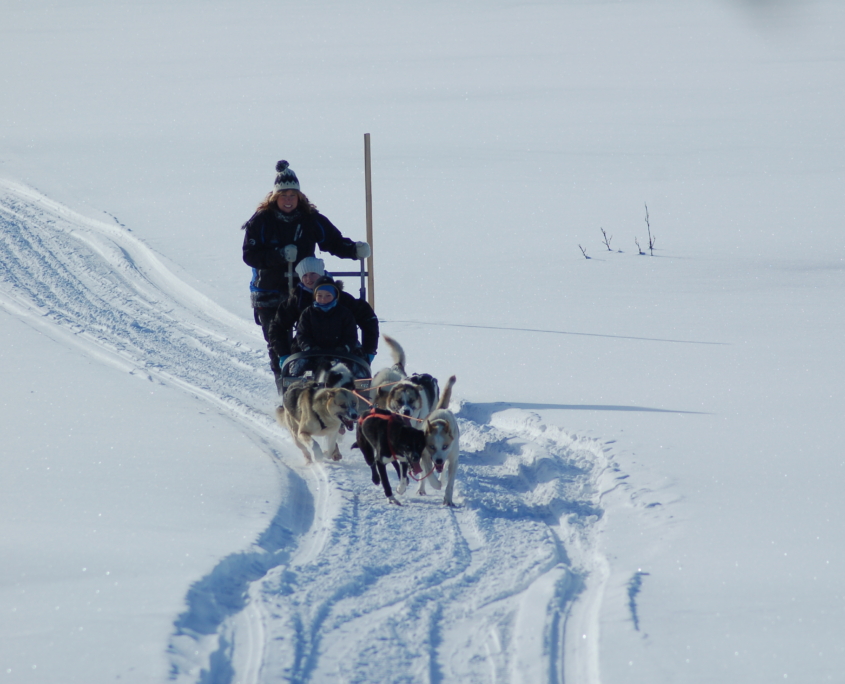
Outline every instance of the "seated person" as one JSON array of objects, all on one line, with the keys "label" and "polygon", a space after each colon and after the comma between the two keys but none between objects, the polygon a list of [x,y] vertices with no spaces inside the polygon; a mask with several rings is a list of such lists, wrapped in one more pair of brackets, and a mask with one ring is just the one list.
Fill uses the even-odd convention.
[{"label": "seated person", "polygon": [[[363,357],[363,353],[357,337],[357,330],[353,313],[339,302],[340,291],[334,281],[328,276],[323,276],[314,284],[313,293],[314,302],[302,312],[297,327],[297,334],[292,346],[293,351],[325,351],[327,356],[334,354],[349,354]],[[291,375],[301,375],[307,370],[315,367],[314,358],[304,358],[297,361]]]},{"label": "seated person", "polygon": [[[295,269],[300,280],[291,295],[280,303],[269,326],[268,337],[269,342],[283,364],[292,351],[291,347],[293,326],[298,322],[303,311],[313,303],[313,289],[318,279],[325,275],[324,261],[316,257],[307,257],[299,262]],[[339,303],[350,310],[361,333],[361,347],[370,364],[376,354],[379,337],[379,324],[377,316],[366,301],[359,299],[344,291],[342,281],[335,281],[339,293]]]}]

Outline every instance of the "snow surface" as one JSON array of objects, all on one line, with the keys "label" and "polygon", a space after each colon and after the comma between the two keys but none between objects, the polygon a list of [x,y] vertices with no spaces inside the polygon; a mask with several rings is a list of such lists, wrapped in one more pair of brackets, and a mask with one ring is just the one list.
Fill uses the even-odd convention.
[{"label": "snow surface", "polygon": [[[0,403],[0,508],[0,680],[11,682],[588,682],[845,682],[845,601],[843,409],[845,314],[845,123],[845,6],[833,0],[745,0],[417,3],[152,3],[6,1],[0,24]],[[272,418],[275,395],[259,330],[251,320],[238,229],[270,187],[276,159],[288,158],[309,197],[352,239],[364,238],[362,135],[373,134],[376,302],[383,329],[405,345],[410,370],[458,377],[453,403],[463,432],[454,510],[408,491],[401,507],[388,507],[347,435],[342,462],[309,466]],[[649,253],[645,203],[656,249]]]}]

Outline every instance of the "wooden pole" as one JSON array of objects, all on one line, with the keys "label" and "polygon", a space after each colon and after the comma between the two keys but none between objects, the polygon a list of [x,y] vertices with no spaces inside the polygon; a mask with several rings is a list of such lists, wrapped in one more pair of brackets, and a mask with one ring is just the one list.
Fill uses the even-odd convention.
[{"label": "wooden pole", "polygon": [[367,293],[368,302],[373,309],[375,309],[374,296],[374,279],[373,256],[374,251],[373,238],[372,207],[371,161],[370,148],[370,133],[364,133],[365,155],[365,183],[366,205],[366,233],[367,241],[371,249],[371,254],[367,261],[368,281]]}]

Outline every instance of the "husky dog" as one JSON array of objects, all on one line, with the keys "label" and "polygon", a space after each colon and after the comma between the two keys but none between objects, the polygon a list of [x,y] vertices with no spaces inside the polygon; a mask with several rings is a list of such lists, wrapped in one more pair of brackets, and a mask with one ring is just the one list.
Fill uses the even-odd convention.
[{"label": "husky dog", "polygon": [[307,463],[324,459],[324,454],[314,437],[327,437],[327,451],[333,460],[341,460],[337,441],[342,429],[352,429],[358,417],[356,397],[346,388],[320,388],[314,381],[301,381],[290,386],[285,393],[282,406],[276,407],[276,420],[289,430],[297,447],[301,450]]},{"label": "husky dog", "polygon": [[335,361],[327,363],[321,363],[317,370],[315,377],[316,382],[322,386],[331,388],[336,387],[342,387],[351,391],[355,391],[355,378],[349,367],[341,361]]},{"label": "husky dog", "polygon": [[357,445],[361,450],[367,463],[371,467],[373,484],[382,484],[385,495],[390,503],[401,505],[395,498],[387,476],[386,465],[392,462],[401,479],[397,489],[397,493],[404,493],[408,483],[408,466],[417,466],[426,445],[426,437],[424,433],[406,425],[401,417],[394,413],[382,409],[374,408],[359,418],[356,435]]},{"label": "husky dog", "polygon": [[371,394],[374,404],[380,408],[385,408],[410,418],[423,419],[431,410],[440,395],[437,380],[428,374],[416,374],[408,376],[405,369],[406,356],[403,349],[396,340],[387,335],[382,335],[390,350],[394,362],[393,366],[379,371],[373,379]]},{"label": "husky dog", "polygon": [[420,429],[419,421],[425,418],[432,410],[439,397],[439,388],[437,380],[429,374],[413,374],[397,382],[390,388],[386,400],[386,408],[408,418],[415,419]]},{"label": "husky dog", "polygon": [[386,408],[387,396],[394,384],[404,379],[407,375],[405,369],[406,355],[400,344],[390,336],[383,334],[382,336],[390,350],[393,361],[393,366],[380,370],[373,378],[370,393],[370,397],[374,405],[380,408]]},{"label": "husky dog", "polygon": [[443,502],[447,506],[454,506],[452,497],[459,456],[459,429],[455,416],[448,408],[451,398],[452,388],[456,381],[454,374],[449,378],[443,393],[434,409],[425,421],[424,430],[426,438],[426,451],[432,460],[438,473],[442,473],[445,463],[448,463],[448,481]]},{"label": "husky dog", "polygon": [[[327,356],[314,359],[303,358],[293,362],[297,364],[302,363],[304,367],[292,367],[291,373],[284,378],[293,381],[297,378],[312,380],[322,387],[343,387],[351,391],[355,391],[355,376],[347,364],[340,360]],[[308,368],[304,364],[309,361],[315,363],[316,368]],[[284,394],[283,385],[280,389],[280,394]],[[304,375],[300,374],[301,370]]]},{"label": "husky dog", "polygon": [[[321,363],[316,373],[315,381],[319,387],[334,388],[339,387],[354,392],[355,388],[354,376],[348,366],[344,363],[340,361],[329,361],[325,363]],[[335,442],[334,448],[330,453],[332,460],[340,460],[342,458],[339,447]],[[342,425],[339,430],[339,436],[345,435],[346,431],[345,425]],[[362,407],[356,397],[355,407],[359,412]]]},{"label": "husky dog", "polygon": [[[429,374],[415,374],[408,376],[405,370],[406,355],[400,344],[390,336],[382,335],[390,350],[395,365],[382,370],[373,378],[371,395],[374,405],[394,412],[404,417],[411,426],[419,430],[424,430],[423,422],[439,399],[439,388],[437,380]],[[434,473],[435,469],[427,453],[424,452],[420,466],[428,473],[421,480],[417,494],[426,495],[425,484],[428,478],[435,489],[440,489],[440,481]]]}]

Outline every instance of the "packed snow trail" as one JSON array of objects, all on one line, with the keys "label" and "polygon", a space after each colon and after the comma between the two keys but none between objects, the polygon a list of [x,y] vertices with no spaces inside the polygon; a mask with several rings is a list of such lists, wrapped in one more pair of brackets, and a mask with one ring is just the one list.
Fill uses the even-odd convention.
[{"label": "packed snow trail", "polygon": [[513,409],[491,414],[464,403],[458,415],[462,436],[455,509],[441,506],[442,492],[418,498],[413,481],[401,507],[388,506],[348,435],[342,443],[343,461],[306,467],[300,454],[271,419],[272,385],[262,341],[255,325],[233,316],[174,277],[145,245],[122,226],[83,218],[22,186],[3,182],[0,187],[0,306],[69,339],[92,355],[154,381],[175,385],[207,400],[223,414],[240,422],[277,463],[283,500],[268,530],[248,548],[235,550],[186,592],[186,612],[175,617],[169,648],[172,680],[180,682],[515,682],[599,681],[597,620],[605,563],[595,550],[603,491],[613,488],[617,476],[600,443],[573,438],[529,412]]}]

